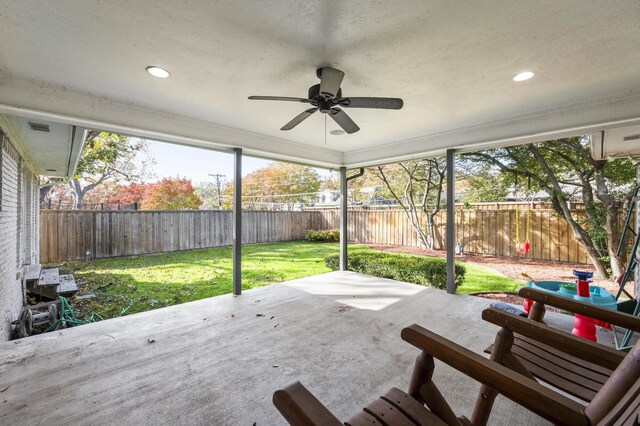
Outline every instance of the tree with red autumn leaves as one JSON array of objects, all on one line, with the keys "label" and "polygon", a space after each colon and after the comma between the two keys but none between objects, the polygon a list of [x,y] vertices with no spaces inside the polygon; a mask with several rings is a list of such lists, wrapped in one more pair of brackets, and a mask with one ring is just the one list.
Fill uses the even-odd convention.
[{"label": "tree with red autumn leaves", "polygon": [[194,210],[199,208],[202,203],[202,199],[196,194],[190,180],[185,178],[164,178],[159,182],[151,184],[146,184],[144,189],[140,207],[145,210]]},{"label": "tree with red autumn leaves", "polygon": [[138,208],[142,210],[187,210],[198,209],[202,203],[201,198],[196,194],[192,185],[191,181],[185,178],[164,178],[160,182],[154,183],[132,183],[128,185],[121,185],[116,187],[112,190],[108,200],[108,205],[124,205],[138,203]]},{"label": "tree with red autumn leaves", "polygon": [[144,183],[135,183],[135,182],[128,185],[120,185],[111,190],[111,194],[108,198],[108,203],[111,205],[116,204],[120,204],[122,205],[138,203],[139,206],[142,202],[145,191],[149,185]]}]

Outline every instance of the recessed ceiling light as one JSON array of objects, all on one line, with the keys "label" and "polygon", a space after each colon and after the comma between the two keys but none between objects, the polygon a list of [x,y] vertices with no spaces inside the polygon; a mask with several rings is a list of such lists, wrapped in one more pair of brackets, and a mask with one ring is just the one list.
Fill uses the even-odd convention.
[{"label": "recessed ceiling light", "polygon": [[526,72],[522,72],[513,77],[513,80],[518,82],[527,80],[533,77],[534,75],[534,73],[530,71],[524,71]]},{"label": "recessed ceiling light", "polygon": [[341,135],[345,134],[345,132],[344,130],[336,129],[338,130],[333,130],[329,132],[333,135]]},{"label": "recessed ceiling light", "polygon": [[154,66],[149,66],[145,69],[149,74],[155,77],[162,78],[166,78],[170,76],[170,73],[166,70],[160,67]]}]

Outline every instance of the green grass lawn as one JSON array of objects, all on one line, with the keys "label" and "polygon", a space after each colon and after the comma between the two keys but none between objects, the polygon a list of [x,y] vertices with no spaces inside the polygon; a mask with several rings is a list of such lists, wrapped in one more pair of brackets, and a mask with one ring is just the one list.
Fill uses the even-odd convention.
[{"label": "green grass lawn", "polygon": [[466,294],[478,292],[513,292],[522,283],[507,277],[501,275],[494,271],[475,264],[463,263],[466,269],[465,279],[464,284],[457,289],[458,292]]},{"label": "green grass lawn", "polygon": [[[61,272],[73,273],[78,282],[85,283],[82,293],[94,293],[97,297],[73,304],[83,310],[96,312],[105,318],[118,317],[127,306],[126,314],[183,303],[232,292],[232,253],[230,247],[223,247],[164,254],[94,260],[90,262],[73,262],[61,266]],[[244,290],[330,271],[324,264],[324,257],[340,252],[336,243],[312,243],[298,241],[281,243],[248,245],[243,247],[242,270],[242,283]],[[365,247],[350,246],[351,251],[371,250]]]},{"label": "green grass lawn", "polygon": [[[82,293],[94,293],[97,297],[74,302],[75,306],[86,312],[93,311],[106,318],[178,304],[232,292],[232,255],[230,247],[224,247],[164,254],[94,260],[88,263],[84,262],[67,263],[61,266],[61,272],[74,274],[77,282],[84,283]],[[330,271],[324,262],[325,257],[340,252],[337,243],[311,243],[303,241],[249,245],[243,247],[242,272],[243,290],[322,273]],[[473,265],[464,265],[468,268],[465,283],[458,291],[462,293],[481,291],[514,291],[516,282],[489,270]],[[350,245],[350,253],[369,251],[374,251],[364,246]]]}]

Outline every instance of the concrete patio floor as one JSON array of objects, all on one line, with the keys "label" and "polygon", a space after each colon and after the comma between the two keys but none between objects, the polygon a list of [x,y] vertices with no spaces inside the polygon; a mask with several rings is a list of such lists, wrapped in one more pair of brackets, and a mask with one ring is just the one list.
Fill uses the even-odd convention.
[{"label": "concrete patio floor", "polygon": [[[0,344],[0,425],[108,425],[275,425],[286,424],[271,403],[272,392],[295,380],[300,380],[341,419],[346,418],[393,386],[406,390],[417,350],[400,339],[400,330],[407,325],[418,323],[479,353],[493,341],[497,328],[481,321],[481,312],[492,301],[464,295],[451,295],[439,290],[346,272],[334,272],[247,291],[240,297],[226,295]],[[434,379],[457,413],[470,415],[479,385],[439,362]],[[489,424],[518,425],[547,424],[544,420],[499,396]]]}]

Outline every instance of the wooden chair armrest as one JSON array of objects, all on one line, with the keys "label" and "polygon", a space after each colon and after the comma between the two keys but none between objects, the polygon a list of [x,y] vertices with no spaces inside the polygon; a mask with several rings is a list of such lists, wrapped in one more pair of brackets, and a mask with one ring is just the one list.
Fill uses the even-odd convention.
[{"label": "wooden chair armrest", "polygon": [[415,324],[402,330],[401,335],[404,340],[433,357],[438,359],[457,370],[543,417],[553,422],[576,425],[588,424],[588,420],[584,413],[584,406],[575,401],[564,396],[495,362],[488,359]]},{"label": "wooden chair armrest", "polygon": [[552,294],[531,288],[526,287],[519,290],[519,296],[564,310],[598,320],[602,321],[631,330],[636,332],[640,332],[640,318],[621,312],[603,308],[590,304],[565,297]]},{"label": "wooden chair armrest", "polygon": [[342,426],[343,424],[310,392],[299,382],[297,381],[273,393],[273,403],[290,425],[295,426]]},{"label": "wooden chair armrest", "polygon": [[534,321],[493,308],[487,308],[482,313],[482,319],[504,328],[550,346],[568,354],[612,370],[616,368],[625,357],[626,353],[596,343],[557,329],[540,322]]}]

